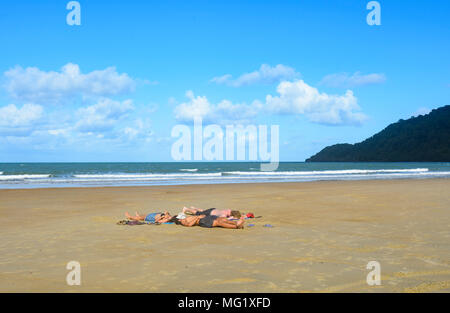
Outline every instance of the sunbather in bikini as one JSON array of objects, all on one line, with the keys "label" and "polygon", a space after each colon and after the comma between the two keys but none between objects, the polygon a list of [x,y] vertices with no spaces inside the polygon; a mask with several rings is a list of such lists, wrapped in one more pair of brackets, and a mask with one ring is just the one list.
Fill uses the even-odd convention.
[{"label": "sunbather in bikini", "polygon": [[205,210],[204,210],[191,206],[190,208],[184,207],[182,211],[184,213],[186,213],[194,215],[204,215],[208,216],[210,215],[228,218],[230,217],[239,218],[241,217],[241,213],[239,211],[225,210],[221,210],[213,208]]},{"label": "sunbather in bikini", "polygon": [[160,212],[152,213],[145,215],[141,215],[137,212],[136,211],[135,216],[131,216],[127,211],[125,215],[128,219],[138,221],[144,221],[153,224],[159,224],[168,222],[173,217],[167,211],[163,213]]},{"label": "sunbather in bikini", "polygon": [[245,221],[243,216],[237,221],[230,221],[225,217],[221,217],[213,215],[195,215],[193,216],[187,216],[183,219],[179,219],[178,217],[174,217],[168,221],[173,222],[178,225],[189,227],[197,226],[209,228],[216,227],[220,227],[232,229],[243,229]]}]

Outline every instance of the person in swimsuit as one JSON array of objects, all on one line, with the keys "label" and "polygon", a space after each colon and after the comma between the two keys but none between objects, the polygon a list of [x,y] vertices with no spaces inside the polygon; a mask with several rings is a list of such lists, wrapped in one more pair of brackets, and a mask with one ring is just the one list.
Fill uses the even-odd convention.
[{"label": "person in swimsuit", "polygon": [[220,210],[215,208],[211,208],[206,210],[198,209],[200,208],[190,207],[191,208],[184,207],[182,211],[184,213],[186,213],[194,215],[205,215],[209,216],[210,215],[228,218],[230,217],[239,218],[241,217],[241,213],[239,211],[225,210]]},{"label": "person in swimsuit", "polygon": [[151,224],[159,224],[168,222],[173,217],[167,211],[163,213],[159,212],[154,213],[150,213],[146,215],[142,215],[137,212],[136,211],[135,216],[131,216],[127,211],[124,215],[130,220],[140,221],[144,221]]},{"label": "person in swimsuit", "polygon": [[208,228],[217,227],[221,227],[231,229],[243,229],[245,221],[243,216],[237,221],[230,221],[225,217],[221,217],[213,215],[194,215],[192,216],[188,216],[183,219],[178,219],[176,216],[169,220],[169,222],[173,222],[178,225],[189,227],[198,226]]}]

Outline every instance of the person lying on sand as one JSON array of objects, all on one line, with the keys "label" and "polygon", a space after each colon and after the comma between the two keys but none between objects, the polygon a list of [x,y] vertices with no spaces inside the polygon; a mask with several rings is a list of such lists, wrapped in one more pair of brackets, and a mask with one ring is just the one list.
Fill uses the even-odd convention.
[{"label": "person lying on sand", "polygon": [[137,212],[136,211],[135,216],[131,216],[127,211],[125,215],[129,220],[140,221],[144,221],[153,224],[159,224],[168,222],[173,217],[167,211],[163,213],[160,212],[147,214],[148,215],[141,215]]},{"label": "person lying on sand", "polygon": [[230,217],[239,218],[241,217],[241,213],[239,211],[229,210],[221,210],[213,208],[205,210],[204,210],[191,206],[190,208],[184,207],[182,211],[182,212],[186,214],[186,213],[194,215],[204,215],[208,216],[210,215],[228,218]]},{"label": "person lying on sand", "polygon": [[195,215],[193,216],[187,216],[183,219],[179,219],[178,217],[174,217],[168,221],[172,222],[178,225],[189,227],[198,226],[208,228],[217,227],[221,227],[231,229],[243,229],[245,221],[243,216],[237,221],[230,221],[225,217],[221,217],[213,215]]}]

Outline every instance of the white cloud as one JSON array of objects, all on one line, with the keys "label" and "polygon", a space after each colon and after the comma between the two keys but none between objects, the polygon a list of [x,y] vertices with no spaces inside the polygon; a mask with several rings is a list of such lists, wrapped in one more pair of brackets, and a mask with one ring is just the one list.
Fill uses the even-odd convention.
[{"label": "white cloud", "polygon": [[36,127],[41,121],[43,110],[41,106],[33,104],[26,104],[19,108],[14,105],[15,104],[11,104],[0,108],[0,136],[21,137],[28,136],[33,133]]},{"label": "white cloud", "polygon": [[357,103],[357,99],[349,89],[344,95],[329,95],[325,93],[320,93],[317,88],[311,87],[302,80],[292,82],[286,81],[280,83],[277,88],[278,96],[267,95],[266,100],[266,105],[269,112],[284,114],[300,114],[304,115],[311,121],[316,123],[332,125],[337,125],[360,124],[367,118],[364,114],[359,112],[360,109]]},{"label": "white cloud", "polygon": [[0,135],[5,136],[18,137],[29,136],[34,130],[36,125],[35,124],[40,122],[42,117],[43,109],[41,106],[33,104],[26,104],[21,107],[23,108],[19,108],[14,105],[15,104],[11,104],[0,108]]},{"label": "white cloud", "polygon": [[175,117],[178,121],[192,123],[195,117],[201,118],[206,123],[214,123],[225,124],[231,121],[235,124],[239,122],[244,123],[249,119],[257,115],[258,108],[260,107],[259,103],[256,101],[250,105],[242,104],[234,104],[228,100],[223,100],[216,104],[210,103],[206,96],[195,96],[192,91],[187,91],[186,96],[189,100],[178,105],[175,109]]},{"label": "white cloud", "polygon": [[7,146],[14,147],[14,149],[47,150],[79,149],[101,147],[108,149],[120,148],[121,149],[142,147],[154,139],[150,121],[146,116],[146,109],[141,109],[135,112],[134,107],[131,100],[119,102],[107,98],[103,98],[93,105],[80,108],[76,111],[68,110],[64,107],[55,112],[49,112],[44,116],[43,109],[40,105],[29,104],[19,107],[12,105],[0,107],[0,146]]},{"label": "white cloud", "polygon": [[130,138],[135,138],[138,134],[139,136],[139,129],[130,127],[127,127],[123,129],[123,131],[124,135],[129,137]]},{"label": "white cloud", "polygon": [[62,67],[60,72],[51,71],[47,72],[34,67],[23,68],[18,66],[5,72],[4,75],[6,79],[5,88],[10,96],[21,101],[25,101],[37,103],[55,102],[78,96],[89,96],[103,97],[131,92],[135,89],[136,82],[125,73],[119,74],[114,67],[109,67],[103,70],[98,70],[85,74],[81,73],[79,66],[75,64],[70,63]]},{"label": "white cloud", "polygon": [[75,126],[75,129],[81,132],[88,133],[99,133],[113,129],[117,122],[123,118],[134,109],[131,99],[120,102],[105,98],[100,100],[99,102],[91,106],[80,108],[76,113],[79,119]]},{"label": "white cloud", "polygon": [[335,88],[349,88],[361,86],[365,85],[385,83],[386,79],[385,75],[380,73],[375,73],[363,75],[359,72],[355,72],[354,74],[350,75],[346,73],[331,74],[324,77],[320,83],[322,85]]},{"label": "white cloud", "polygon": [[65,128],[60,128],[58,129],[52,129],[48,130],[48,134],[54,136],[67,136],[69,133],[69,129]]},{"label": "white cloud", "polygon": [[301,75],[292,68],[281,64],[279,64],[274,67],[263,63],[259,69],[250,73],[246,73],[242,75],[236,79],[232,79],[232,75],[228,74],[219,77],[215,77],[210,81],[219,84],[224,84],[235,87],[239,87],[248,85],[259,84],[270,84],[285,80],[289,80],[297,78]]},{"label": "white cloud", "polygon": [[21,107],[23,108],[18,108],[13,104],[11,104],[0,108],[0,127],[19,127],[30,126],[34,122],[38,120],[42,117],[43,109],[40,105],[30,104],[26,104]]},{"label": "white cloud", "polygon": [[186,95],[189,100],[178,105],[174,111],[175,117],[178,121],[192,123],[195,117],[201,118],[206,123],[231,124],[247,123],[261,113],[295,115],[305,115],[311,122],[328,125],[359,125],[367,119],[367,116],[361,112],[357,99],[351,90],[347,90],[343,95],[336,95],[319,92],[318,89],[307,84],[302,80],[295,81],[282,81],[277,87],[277,91],[278,95],[266,95],[265,103],[255,100],[250,105],[244,104],[234,104],[228,100],[223,100],[216,104],[211,103],[206,96],[195,96],[192,91],[188,91]]},{"label": "white cloud", "polygon": [[122,129],[119,137],[120,137],[125,141],[133,140],[138,139],[143,139],[146,141],[150,141],[152,136],[154,135],[153,131],[150,128],[150,121],[148,120],[145,121],[140,118],[139,118],[134,121],[128,126]]},{"label": "white cloud", "polygon": [[224,75],[219,77],[215,77],[210,81],[218,84],[222,84],[229,83],[232,78],[232,75],[228,74],[226,74]]}]

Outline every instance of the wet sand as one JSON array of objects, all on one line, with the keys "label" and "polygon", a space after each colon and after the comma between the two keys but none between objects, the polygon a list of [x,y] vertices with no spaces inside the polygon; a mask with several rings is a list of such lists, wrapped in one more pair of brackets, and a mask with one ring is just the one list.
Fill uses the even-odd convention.
[{"label": "wet sand", "polygon": [[[206,185],[147,187],[76,188],[20,190],[0,190],[0,292],[450,292],[450,179],[429,179],[422,180],[353,181],[292,183]],[[148,213],[158,209],[176,213],[185,205],[204,207],[231,208],[264,216],[247,222],[244,230],[190,228],[174,225],[119,226],[115,223],[122,219],[124,211]],[[66,264],[73,260],[81,263],[81,286],[68,286],[66,282]],[[370,286],[366,283],[367,265],[372,260],[381,264],[381,286]],[[262,226],[271,223],[272,228]]]}]

